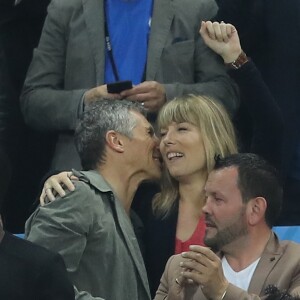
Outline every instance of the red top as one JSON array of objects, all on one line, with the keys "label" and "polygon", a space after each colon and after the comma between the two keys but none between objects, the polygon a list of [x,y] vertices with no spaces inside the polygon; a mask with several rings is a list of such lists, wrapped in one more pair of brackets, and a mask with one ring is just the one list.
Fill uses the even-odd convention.
[{"label": "red top", "polygon": [[194,232],[191,237],[187,240],[183,242],[176,237],[175,252],[175,254],[179,254],[183,252],[189,251],[189,246],[192,245],[198,245],[205,246],[204,242],[205,228],[206,228],[205,224],[205,220],[204,215],[202,215]]}]

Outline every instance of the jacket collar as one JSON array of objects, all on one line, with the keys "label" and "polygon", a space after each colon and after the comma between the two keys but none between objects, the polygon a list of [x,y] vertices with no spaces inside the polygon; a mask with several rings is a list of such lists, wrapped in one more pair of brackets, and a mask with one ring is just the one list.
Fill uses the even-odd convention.
[{"label": "jacket collar", "polygon": [[79,180],[89,184],[93,186],[100,191],[105,193],[108,192],[113,192],[113,190],[111,187],[105,180],[99,172],[95,170],[87,171],[77,171],[73,169],[72,172],[75,176],[79,178]]},{"label": "jacket collar", "polygon": [[275,266],[279,260],[283,253],[283,249],[280,245],[277,235],[273,231],[269,240],[263,252],[260,260],[256,268],[249,286],[248,291],[250,293],[254,293],[256,294],[261,291],[270,273]]},{"label": "jacket collar", "polygon": [[103,8],[104,2],[103,0],[82,0],[83,12],[86,24],[89,40],[89,44],[94,57],[94,61],[96,68],[96,86],[103,84],[104,80],[105,60],[105,44],[104,21],[104,12]]},{"label": "jacket collar", "polygon": [[150,36],[148,50],[147,63],[146,76],[146,80],[154,80],[157,72],[160,65],[160,60],[162,53],[163,49],[165,46],[166,42],[175,13],[174,5],[173,0],[152,0],[154,1]]},{"label": "jacket collar", "polygon": [[82,181],[91,185],[101,192],[106,194],[108,201],[110,202],[116,225],[119,229],[123,236],[125,242],[129,250],[129,253],[134,263],[139,274],[144,287],[149,299],[150,299],[150,295],[148,281],[146,271],[138,242],[131,222],[129,217],[126,213],[124,208],[120,201],[114,195],[112,187],[106,182],[99,172],[95,171],[80,171],[72,170],[73,174],[78,177],[80,181]]}]

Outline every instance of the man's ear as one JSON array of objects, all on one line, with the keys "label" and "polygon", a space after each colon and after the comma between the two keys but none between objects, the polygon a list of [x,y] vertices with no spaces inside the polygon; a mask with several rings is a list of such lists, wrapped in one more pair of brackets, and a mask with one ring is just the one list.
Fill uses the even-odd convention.
[{"label": "man's ear", "polygon": [[111,130],[106,133],[106,140],[108,147],[117,152],[122,153],[124,152],[124,136],[120,134],[113,130]]},{"label": "man's ear", "polygon": [[250,225],[255,225],[260,222],[261,222],[261,220],[265,219],[265,214],[267,206],[267,202],[266,202],[265,198],[261,197],[256,197],[248,201],[248,209],[249,213],[248,216],[248,220]]}]

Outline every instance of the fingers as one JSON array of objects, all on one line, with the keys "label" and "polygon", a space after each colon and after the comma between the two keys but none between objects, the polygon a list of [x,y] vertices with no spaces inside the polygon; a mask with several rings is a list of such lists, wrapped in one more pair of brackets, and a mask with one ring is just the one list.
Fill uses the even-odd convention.
[{"label": "fingers", "polygon": [[129,100],[133,101],[137,101],[141,103],[143,103],[143,105],[147,110],[152,111],[157,111],[162,107],[166,100],[166,94],[165,89],[163,85],[155,81],[145,81],[129,90],[123,91],[121,94],[121,96]]},{"label": "fingers", "polygon": [[70,191],[74,191],[75,187],[71,180],[78,180],[78,178],[71,173],[73,172],[61,172],[60,174],[54,175],[47,179],[44,185],[41,196],[40,197],[40,203],[43,207],[46,203],[46,198],[50,201],[54,201],[57,194],[62,197],[63,197],[67,194],[66,193],[63,187],[65,187]]},{"label": "fingers", "polygon": [[233,31],[235,30],[234,26],[228,23],[224,23],[223,20],[221,23],[217,22],[206,21],[206,22],[203,21],[201,25],[200,33],[203,38],[205,39],[207,34],[210,39],[220,41],[218,42],[223,42],[227,43],[229,40]]},{"label": "fingers", "polygon": [[185,252],[182,253],[182,257],[185,258],[180,264],[181,267],[185,269],[189,272],[191,271],[195,271],[199,273],[205,273],[207,269],[211,269],[212,268],[216,265],[218,265],[220,260],[218,256],[209,249],[210,248],[200,246],[192,245],[194,246],[190,246],[191,251]]},{"label": "fingers", "polygon": [[188,255],[194,255],[194,253],[198,253],[204,256],[213,261],[219,260],[219,258],[210,248],[202,246],[196,245],[191,245],[190,248],[191,251],[189,252],[185,252],[187,256]]},{"label": "fingers", "polygon": [[[78,181],[78,178],[75,176],[74,176],[72,172],[67,172],[67,178],[64,178],[64,180],[62,182],[67,188],[69,191],[74,191],[75,189],[75,187],[71,180],[75,180]],[[57,192],[60,194],[58,191]]]},{"label": "fingers", "polygon": [[43,206],[46,204],[45,200],[47,196],[44,187],[43,189],[39,199],[40,201],[40,205]]},{"label": "fingers", "polygon": [[84,93],[84,102],[87,104],[94,101],[104,98],[113,100],[117,100],[122,98],[120,94],[108,93],[107,90],[107,85],[102,85],[91,89]]}]

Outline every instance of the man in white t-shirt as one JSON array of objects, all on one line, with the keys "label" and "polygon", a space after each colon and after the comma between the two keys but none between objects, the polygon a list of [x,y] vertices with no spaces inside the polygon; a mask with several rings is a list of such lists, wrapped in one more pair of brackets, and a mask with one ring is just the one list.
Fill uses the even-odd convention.
[{"label": "man in white t-shirt", "polygon": [[300,296],[300,245],[289,241],[279,242],[277,236],[271,229],[280,212],[282,201],[282,188],[276,170],[260,157],[254,154],[235,154],[225,158],[218,158],[214,170],[210,173],[205,187],[206,203],[203,209],[206,221],[205,247],[194,245],[190,247],[190,251],[170,258],[166,266],[155,300],[167,299],[177,300],[181,299],[216,300],[267,299],[266,288],[271,285],[276,287],[280,290],[285,290],[294,295]]}]

